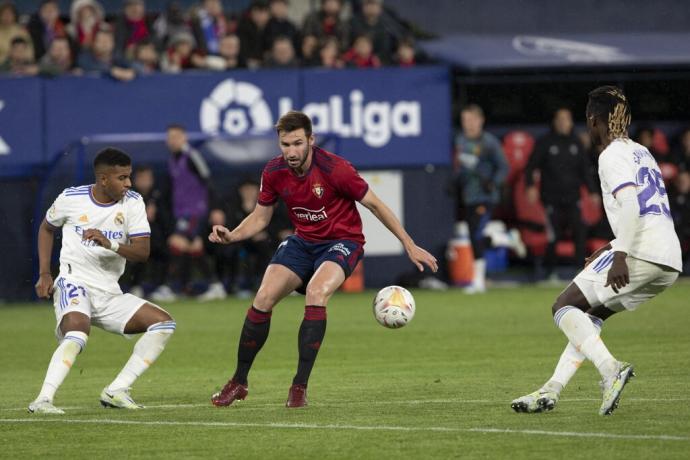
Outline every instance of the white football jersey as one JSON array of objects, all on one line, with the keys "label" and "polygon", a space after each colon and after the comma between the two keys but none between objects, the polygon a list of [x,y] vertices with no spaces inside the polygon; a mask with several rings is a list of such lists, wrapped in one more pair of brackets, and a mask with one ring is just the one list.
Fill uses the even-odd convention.
[{"label": "white football jersey", "polygon": [[[635,186],[640,209],[639,227],[630,248],[630,255],[639,259],[667,266],[682,272],[682,261],[680,243],[675,231],[666,190],[659,167],[647,148],[629,139],[616,139],[600,154],[598,171],[601,183],[604,208],[614,235],[619,235],[619,213],[620,207],[614,196],[617,191],[627,186]],[[612,243],[615,250],[615,239]]]},{"label": "white football jersey", "polygon": [[46,214],[46,222],[55,227],[62,227],[62,248],[60,254],[60,274],[69,275],[82,281],[86,284],[109,293],[118,294],[122,292],[119,286],[118,281],[124,270],[126,261],[124,257],[91,241],[82,240],[83,231],[87,229],[99,229],[109,240],[127,244],[130,238],[150,236],[150,227],[147,219],[143,197],[130,189],[120,201],[106,205],[96,202],[91,193],[92,184],[83,186],[67,188],[60,194]]}]

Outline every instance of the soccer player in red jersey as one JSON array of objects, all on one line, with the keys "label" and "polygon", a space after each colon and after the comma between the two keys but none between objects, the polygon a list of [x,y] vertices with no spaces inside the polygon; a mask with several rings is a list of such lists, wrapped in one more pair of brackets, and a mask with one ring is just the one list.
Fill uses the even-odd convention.
[{"label": "soccer player in red jersey", "polygon": [[297,371],[288,395],[287,407],[301,407],[307,405],[306,394],[307,382],[326,331],[326,305],[333,294],[350,274],[363,254],[364,239],[361,219],[356,206],[357,200],[372,212],[402,243],[411,261],[422,271],[425,265],[435,272],[438,268],[437,261],[430,253],[416,245],[392,212],[374,193],[349,162],[314,145],[311,120],[303,112],[291,111],[282,116],[276,125],[281,155],[268,162],[263,171],[259,199],[254,211],[232,231],[220,225],[214,226],[208,240],[215,243],[229,244],[250,238],[263,230],[271,220],[275,203],[281,197],[286,204],[296,232],[281,243],[266,271],[261,285],[247,314],[239,341],[237,367],[233,376],[220,392],[212,395],[212,403],[217,406],[227,406],[246,397],[248,393],[247,376],[255,357],[267,339],[272,310],[279,301],[295,290],[305,293],[306,303],[304,319],[299,330],[299,358]]}]

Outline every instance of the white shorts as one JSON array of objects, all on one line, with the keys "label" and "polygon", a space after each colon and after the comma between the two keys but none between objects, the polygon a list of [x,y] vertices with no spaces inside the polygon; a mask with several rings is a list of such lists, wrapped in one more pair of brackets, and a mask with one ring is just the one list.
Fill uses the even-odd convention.
[{"label": "white shorts", "polygon": [[630,283],[615,293],[611,286],[605,287],[609,270],[613,260],[613,251],[609,250],[601,254],[575,277],[574,281],[592,307],[602,305],[614,311],[634,310],[641,304],[659,294],[674,283],[679,276],[678,272],[669,267],[659,265],[629,256],[626,258],[629,274]]},{"label": "white shorts", "polygon": [[139,309],[143,305],[150,302],[130,294],[111,294],[86,285],[72,277],[60,275],[54,285],[55,289],[53,296],[57,324],[56,329],[56,337],[61,341],[62,335],[60,324],[64,315],[71,312],[79,312],[89,317],[92,325],[99,327],[106,331],[123,335],[126,324]]}]

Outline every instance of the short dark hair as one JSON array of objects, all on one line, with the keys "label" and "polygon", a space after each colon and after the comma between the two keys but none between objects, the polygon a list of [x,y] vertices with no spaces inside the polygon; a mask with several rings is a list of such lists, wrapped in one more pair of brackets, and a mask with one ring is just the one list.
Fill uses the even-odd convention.
[{"label": "short dark hair", "polygon": [[628,137],[628,128],[631,122],[631,111],[626,97],[621,89],[615,86],[601,86],[590,92],[587,107],[587,115],[595,117],[603,122],[607,123],[610,138]]},{"label": "short dark hair", "polygon": [[170,123],[166,128],[166,130],[179,130],[185,132],[186,132],[186,128],[182,124],[176,123]]},{"label": "short dark hair", "polygon": [[94,160],[94,170],[98,170],[101,166],[129,166],[132,164],[131,159],[127,154],[120,150],[112,147],[107,147],[98,152]]},{"label": "short dark hair", "polygon": [[473,112],[482,117],[483,118],[485,117],[483,109],[478,104],[472,103],[462,107],[461,112]]},{"label": "short dark hair", "polygon": [[147,164],[143,163],[142,164],[138,164],[134,169],[135,175],[136,173],[147,172],[153,172],[153,167]]},{"label": "short dark hair", "polygon": [[286,113],[279,119],[275,126],[276,131],[279,135],[281,131],[288,133],[300,129],[304,129],[307,138],[312,135],[312,124],[310,118],[302,112],[292,110]]}]

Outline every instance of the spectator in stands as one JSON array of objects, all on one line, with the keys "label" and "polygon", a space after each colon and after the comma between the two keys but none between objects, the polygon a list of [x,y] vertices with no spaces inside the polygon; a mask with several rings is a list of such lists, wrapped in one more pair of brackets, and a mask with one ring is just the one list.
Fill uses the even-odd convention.
[{"label": "spectator in stands", "polygon": [[299,62],[295,56],[295,51],[292,44],[292,40],[287,37],[277,37],[274,41],[272,46],[270,55],[265,59],[265,67],[270,68],[295,68],[299,66]]},{"label": "spectator in stands", "polygon": [[270,18],[266,27],[266,31],[267,49],[272,47],[273,42],[280,37],[287,37],[292,41],[293,49],[296,50],[300,49],[300,34],[298,29],[288,16],[289,8],[289,4],[288,0],[270,0],[269,5]]},{"label": "spectator in stands", "polygon": [[205,64],[204,58],[195,52],[195,41],[193,36],[187,32],[178,32],[175,36],[171,37],[170,44],[168,48],[161,58],[160,66],[162,71],[166,73],[178,73],[184,70],[196,68],[203,68]]},{"label": "spectator in stands", "polygon": [[680,133],[678,144],[672,152],[670,161],[678,167],[679,172],[690,172],[690,128],[687,128]]},{"label": "spectator in stands", "polygon": [[100,28],[104,20],[104,10],[100,3],[95,0],[74,0],[70,9],[70,22],[67,29],[78,51],[80,52],[91,47]]},{"label": "spectator in stands", "polygon": [[134,54],[132,63],[132,67],[138,75],[148,75],[157,72],[159,69],[159,55],[154,42],[148,39],[140,41],[134,46]]},{"label": "spectator in stands", "polygon": [[106,24],[102,24],[96,32],[91,48],[83,49],[80,53],[78,59],[78,67],[86,73],[99,73],[105,76],[110,76],[120,81],[129,81],[135,78],[136,74],[127,61],[114,56],[114,36],[110,27]]},{"label": "spectator in stands", "polygon": [[397,66],[402,67],[413,67],[417,65],[416,58],[416,54],[414,41],[410,36],[399,41],[394,58],[394,62]]},{"label": "spectator in stands", "polygon": [[57,0],[43,0],[37,12],[31,16],[27,27],[33,43],[35,59],[39,60],[45,55],[53,40],[58,37],[65,37],[67,33],[66,28],[60,17],[59,5]]},{"label": "spectator in stands", "polygon": [[39,71],[41,75],[52,77],[69,74],[75,74],[74,61],[69,40],[66,36],[60,36],[54,38],[50,43],[47,53],[41,59],[39,63]]},{"label": "spectator in stands", "polygon": [[150,285],[154,288],[150,296],[154,301],[172,301],[176,299],[175,294],[166,283],[168,259],[167,239],[172,231],[172,222],[168,201],[165,194],[156,184],[154,173],[150,166],[140,165],[135,168],[133,184],[134,190],[141,194],[145,204],[147,219],[151,228],[150,247],[150,255],[147,263],[127,263],[127,273],[131,287],[129,292],[137,296],[144,295],[144,285]]},{"label": "spectator in stands", "polygon": [[652,155],[658,163],[662,160],[662,155],[657,150],[654,143],[654,128],[647,126],[641,126],[636,130],[634,138],[635,141],[647,148]]},{"label": "spectator in stands", "polygon": [[29,42],[24,36],[15,36],[12,40],[7,58],[0,66],[0,73],[18,76],[32,76],[37,74],[39,69],[33,58],[33,52]]},{"label": "spectator in stands", "polygon": [[165,50],[169,44],[171,38],[181,32],[192,33],[192,29],[186,20],[184,11],[179,1],[171,1],[167,6],[166,10],[159,15],[153,23],[153,27],[155,38],[155,42],[158,50]]},{"label": "spectator in stands", "polygon": [[326,37],[323,42],[319,51],[319,57],[320,59],[319,66],[324,68],[337,69],[342,68],[346,65],[341,58],[340,55],[339,43],[336,37]]},{"label": "spectator in stands", "polygon": [[232,69],[245,68],[246,64],[242,59],[240,52],[240,41],[238,36],[233,34],[222,37],[220,43],[219,55],[215,56],[209,55],[205,57],[204,63],[204,67],[212,70],[223,71]]},{"label": "spectator in stands", "polygon": [[198,9],[196,14],[192,20],[192,28],[194,37],[200,54],[207,55],[218,55],[220,48],[220,41],[223,36],[233,31],[229,29],[228,20],[224,13],[222,4],[220,0],[204,0],[201,8]]},{"label": "spectator in stands", "polygon": [[251,5],[247,14],[240,21],[238,25],[238,35],[240,39],[242,59],[246,62],[249,68],[257,68],[262,65],[268,42],[266,36],[267,31],[266,28],[270,19],[270,13],[268,3],[264,0],[254,0]]},{"label": "spectator in stands", "polygon": [[[17,11],[13,3],[9,2],[0,3],[0,64],[6,61],[14,38],[21,37],[32,47],[31,42],[31,38],[28,33],[18,22],[18,18]],[[30,57],[33,59],[33,50]]]},{"label": "spectator in stands", "polygon": [[[526,192],[528,201],[536,204],[540,196],[546,212],[546,228],[548,243],[545,259],[546,277],[557,281],[556,264],[556,245],[569,229],[575,248],[575,265],[580,267],[585,257],[585,249],[586,227],[582,220],[580,198],[580,190],[584,185],[590,193],[590,199],[599,204],[601,200],[597,192],[597,187],[592,179],[590,167],[590,160],[578,136],[574,131],[572,113],[568,108],[560,108],[554,112],[551,132],[539,138],[525,170]],[[535,171],[540,171],[541,187],[537,187],[535,180]]]},{"label": "spectator in stands", "polygon": [[317,37],[313,35],[307,35],[302,38],[300,53],[300,60],[303,67],[314,67],[320,65],[319,50],[319,41]]},{"label": "spectator in stands", "polygon": [[352,19],[350,32],[352,37],[358,37],[364,34],[369,35],[372,41],[374,53],[385,63],[391,62],[394,39],[386,29],[382,16],[383,10],[383,0],[363,0],[361,14],[355,14]]},{"label": "spectator in stands", "polygon": [[348,67],[363,68],[376,68],[381,66],[381,61],[377,55],[373,51],[373,43],[371,37],[367,34],[356,36],[352,48],[343,54],[343,61]]},{"label": "spectator in stands", "polygon": [[209,290],[203,294],[205,300],[225,297],[226,293],[222,285],[213,276],[205,258],[204,243],[213,193],[210,170],[201,154],[189,144],[186,130],[182,125],[174,124],[167,128],[167,145],[170,152],[168,167],[171,186],[172,210],[174,229],[167,241],[171,256],[170,271],[170,278],[182,292],[189,290],[189,286],[192,266],[196,266],[206,281],[210,281]]},{"label": "spectator in stands", "polygon": [[328,37],[336,37],[338,45],[338,51],[345,49],[349,46],[349,28],[347,23],[341,18],[342,14],[343,6],[342,0],[321,0],[321,8],[309,14],[305,19],[302,29],[303,36],[313,35],[322,40]]},{"label": "spectator in stands", "polygon": [[124,11],[122,16],[118,17],[115,23],[115,33],[116,55],[125,57],[130,60],[133,59],[136,45],[140,42],[153,39],[153,23],[151,19],[147,17],[146,12],[145,4],[143,0],[124,0]]},{"label": "spectator in stands", "polygon": [[509,167],[500,143],[497,138],[483,129],[485,119],[483,111],[478,105],[472,104],[461,109],[461,123],[462,131],[455,137],[455,184],[457,199],[464,206],[464,216],[469,228],[474,257],[474,276],[472,284],[464,291],[468,293],[483,293],[486,289],[485,282],[486,262],[484,258],[485,243],[484,228],[491,218],[492,210],[500,202],[501,188],[508,174]]}]

